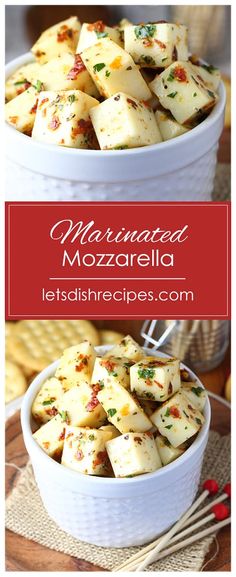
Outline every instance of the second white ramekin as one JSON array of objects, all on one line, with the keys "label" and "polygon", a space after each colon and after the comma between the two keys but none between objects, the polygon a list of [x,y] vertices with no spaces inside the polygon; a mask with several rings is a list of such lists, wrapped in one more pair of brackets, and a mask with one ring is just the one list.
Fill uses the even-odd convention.
[{"label": "second white ramekin", "polygon": [[[174,462],[153,473],[126,479],[105,478],[82,475],[59,464],[49,457],[37,444],[33,438],[31,428],[31,407],[35,396],[46,379],[55,373],[57,362],[55,362],[38,375],[30,386],[24,398],[21,413],[21,418],[24,441],[32,463],[36,479],[43,503],[50,517],[57,523],[59,527],[76,538],[102,547],[122,547],[140,545],[153,539],[173,524],[188,508],[192,504],[198,488],[204,451],[207,443],[211,415],[209,399],[206,404],[205,413],[206,421],[197,437],[187,451]],[[97,347],[98,354],[104,354],[108,347]],[[201,385],[195,374],[188,369],[191,377]],[[158,352],[158,356],[165,354]],[[146,353],[150,354],[149,348]]]}]

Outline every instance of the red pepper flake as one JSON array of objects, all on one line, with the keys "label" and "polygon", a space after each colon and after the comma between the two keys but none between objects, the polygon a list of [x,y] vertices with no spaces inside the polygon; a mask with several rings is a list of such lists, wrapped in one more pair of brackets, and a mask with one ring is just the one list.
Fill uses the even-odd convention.
[{"label": "red pepper flake", "polygon": [[58,440],[61,441],[59,440],[64,440],[65,438],[65,428],[63,428],[63,430],[59,436]]},{"label": "red pepper flake", "polygon": [[160,48],[164,50],[165,48],[166,50],[166,44],[157,39],[154,39],[154,41]]},{"label": "red pepper flake", "polygon": [[86,410],[89,412],[92,412],[99,404],[99,400],[97,399],[97,395],[100,389],[100,387],[98,391],[97,388],[100,385],[95,385],[93,388],[92,392],[91,399],[86,406]]},{"label": "red pepper flake", "polygon": [[92,387],[94,395],[97,395],[98,393],[101,389],[102,388],[99,383],[96,384],[92,386]]},{"label": "red pepper flake", "polygon": [[95,22],[88,25],[87,28],[88,31],[94,31],[99,33],[104,32],[105,28],[105,25],[102,20],[99,20]]},{"label": "red pepper flake", "polygon": [[152,45],[152,40],[150,39],[147,39],[143,40],[143,45],[146,47],[151,47]]},{"label": "red pepper flake", "polygon": [[138,107],[138,104],[133,100],[129,98],[127,98],[127,102],[135,109],[139,108]]},{"label": "red pepper flake", "polygon": [[59,32],[58,30],[57,37],[57,42],[63,42],[67,40],[69,38],[71,39],[73,36],[73,30],[68,28],[65,24],[63,27],[62,25]]},{"label": "red pepper flake", "polygon": [[56,416],[58,412],[58,411],[56,407],[52,407],[50,408],[45,410],[46,414],[50,416]]},{"label": "red pepper flake", "polygon": [[80,362],[79,364],[75,366],[75,370],[78,372],[82,371],[84,368],[84,367],[88,365],[88,355],[82,356],[84,355],[80,355],[79,358],[81,358]]},{"label": "red pepper flake", "polygon": [[112,372],[114,370],[115,366],[115,362],[114,362],[109,359],[102,359],[100,364],[107,369],[108,372]]},{"label": "red pepper flake", "polygon": [[92,131],[92,124],[90,120],[80,119],[77,124],[78,125],[77,127],[72,129],[73,131],[73,136],[76,136],[80,134],[86,134]]},{"label": "red pepper flake", "polygon": [[134,437],[134,441],[138,443],[140,446],[142,443],[142,438],[140,437],[136,437],[138,436]]},{"label": "red pepper flake", "polygon": [[33,107],[31,108],[30,113],[31,114],[35,114],[37,110],[38,103],[38,99],[37,99]]},{"label": "red pepper flake", "polygon": [[150,105],[149,101],[141,100],[141,102],[144,106],[150,110],[152,109]]},{"label": "red pepper flake", "polygon": [[173,71],[174,77],[180,82],[187,82],[187,74],[184,68],[180,66],[176,66]]},{"label": "red pepper flake", "polygon": [[28,89],[31,85],[31,83],[27,82],[25,82],[22,87],[18,88],[17,91],[17,95],[21,94],[23,92]]},{"label": "red pepper flake", "polygon": [[162,385],[158,382],[155,380],[154,383],[161,389],[165,388],[162,386],[164,385]]},{"label": "red pepper flake", "polygon": [[57,130],[59,127],[61,123],[58,116],[54,116],[49,123],[48,128],[52,130]]},{"label": "red pepper flake", "polygon": [[75,459],[79,461],[81,461],[84,457],[83,451],[81,450],[77,450],[75,454]]},{"label": "red pepper flake", "polygon": [[49,448],[50,444],[50,442],[44,442],[42,443],[44,448],[47,450]]},{"label": "red pepper flake", "polygon": [[107,451],[105,450],[106,451],[101,451],[97,453],[96,459],[94,459],[93,463],[93,467],[96,467],[106,462],[107,458]]},{"label": "red pepper flake", "polygon": [[39,104],[39,109],[47,102],[49,101],[49,98],[43,98]]},{"label": "red pepper flake", "polygon": [[80,55],[78,54],[75,55],[74,65],[67,75],[67,79],[70,80],[74,80],[77,78],[78,74],[86,70],[86,68]]},{"label": "red pepper flake", "polygon": [[151,431],[146,431],[148,432],[145,432],[145,436],[146,434],[149,438],[153,438],[153,433],[149,432]]},{"label": "red pepper flake", "polygon": [[145,382],[147,386],[152,386],[152,382],[151,379],[147,378]]},{"label": "red pepper flake", "polygon": [[74,433],[73,432],[69,432],[66,437],[66,440],[69,439],[69,438],[74,436]]},{"label": "red pepper flake", "polygon": [[180,418],[180,413],[178,408],[174,406],[170,408],[170,415],[174,417],[175,418]]},{"label": "red pepper flake", "polygon": [[12,124],[16,124],[18,120],[18,116],[11,116],[10,115],[9,120]]}]

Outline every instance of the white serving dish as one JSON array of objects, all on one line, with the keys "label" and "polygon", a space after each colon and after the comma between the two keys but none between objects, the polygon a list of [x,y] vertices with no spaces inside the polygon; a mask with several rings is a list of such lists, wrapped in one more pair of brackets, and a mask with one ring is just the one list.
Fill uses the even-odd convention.
[{"label": "white serving dish", "polygon": [[[208,398],[205,409],[205,423],[193,443],[182,456],[172,463],[153,473],[143,475],[132,478],[120,479],[96,477],[83,475],[63,466],[52,459],[38,446],[32,435],[31,428],[31,408],[33,401],[43,382],[55,373],[58,361],[56,361],[39,374],[31,384],[24,398],[21,411],[21,420],[25,445],[29,454],[42,500],[49,515],[64,531],[83,541],[106,547],[122,547],[139,545],[150,541],[173,524],[192,504],[198,488],[204,452],[207,442],[211,415],[210,404]],[[99,346],[95,349],[102,355],[111,347]],[[201,383],[194,373],[188,369],[191,376],[201,385]],[[157,351],[158,356],[167,356]],[[150,349],[143,350],[150,355]]]},{"label": "white serving dish", "polygon": [[[42,144],[17,131],[7,124],[5,140],[7,160],[6,165],[6,200],[65,201],[180,201],[209,201],[213,190],[218,144],[223,127],[226,96],[223,83],[221,83],[218,102],[208,117],[196,128],[175,139],[151,146],[126,150],[100,151],[71,149],[64,147]],[[12,74],[16,69],[32,60],[32,55],[28,53],[11,61],[6,67],[6,77]]]}]

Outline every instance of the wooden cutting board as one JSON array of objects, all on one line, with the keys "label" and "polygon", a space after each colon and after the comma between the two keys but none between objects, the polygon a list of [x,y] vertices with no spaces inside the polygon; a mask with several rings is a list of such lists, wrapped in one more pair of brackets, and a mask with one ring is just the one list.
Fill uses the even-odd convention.
[{"label": "wooden cutting board", "polygon": [[[7,530],[6,533],[6,571],[83,571],[88,572],[105,570],[81,559],[77,559],[62,553],[56,552]],[[18,467],[22,467],[26,464],[28,457],[24,444],[21,429],[20,416],[18,412],[8,420],[6,424],[6,462],[15,463]],[[217,539],[219,544],[219,551],[215,559],[210,562],[204,569],[206,571],[230,571],[230,530],[228,526],[218,533]],[[223,435],[229,434],[230,428],[230,410],[227,406],[223,405],[219,397],[219,400],[211,399],[212,411],[212,424],[211,428]],[[17,470],[11,467],[6,467],[6,496],[11,491],[17,480],[19,473]],[[206,561],[212,557],[215,551],[215,544],[213,544],[210,551],[206,558]]]}]

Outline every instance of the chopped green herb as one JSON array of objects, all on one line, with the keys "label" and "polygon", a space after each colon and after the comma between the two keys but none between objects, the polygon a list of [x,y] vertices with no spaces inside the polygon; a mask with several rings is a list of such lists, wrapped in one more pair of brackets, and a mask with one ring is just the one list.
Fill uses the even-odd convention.
[{"label": "chopped green herb", "polygon": [[105,63],[98,63],[94,65],[93,68],[94,73],[97,72],[99,72],[106,66]]},{"label": "chopped green herb", "polygon": [[156,64],[154,59],[149,55],[141,55],[140,58],[141,62],[143,62],[148,65],[151,65],[155,66],[155,64]]},{"label": "chopped green herb", "polygon": [[200,397],[203,391],[203,388],[199,386],[200,387],[192,387],[191,390],[197,397]]},{"label": "chopped green herb", "polygon": [[197,424],[200,425],[202,424],[201,419],[200,420],[197,416],[195,419]]},{"label": "chopped green herb", "polygon": [[148,379],[152,379],[154,377],[155,373],[154,369],[150,368],[142,368],[138,369],[138,374],[139,378]]},{"label": "chopped green herb", "polygon": [[15,82],[14,85],[14,86],[18,86],[23,85],[26,83],[28,84],[28,83],[27,79],[23,79],[23,80]]},{"label": "chopped green herb", "polygon": [[66,422],[68,420],[68,416],[67,411],[62,410],[62,411],[59,413],[61,417],[63,422]]},{"label": "chopped green herb", "polygon": [[165,417],[169,417],[170,415],[170,409],[168,406],[164,415]]},{"label": "chopped green herb", "polygon": [[164,427],[167,429],[171,429],[173,425],[171,424]]},{"label": "chopped green herb", "polygon": [[178,92],[176,91],[173,92],[167,95],[168,97],[173,99],[174,97],[175,99],[175,95],[176,96]]},{"label": "chopped green herb", "polygon": [[115,150],[121,150],[128,149],[128,145],[122,145],[120,146],[116,146],[112,149]]},{"label": "chopped green herb", "polygon": [[108,33],[104,31],[103,32],[95,31],[96,33],[96,35],[98,39],[100,38],[104,38],[108,36]]},{"label": "chopped green herb", "polygon": [[90,441],[94,441],[95,437],[94,434],[90,434],[88,438],[89,438]]},{"label": "chopped green herb", "polygon": [[110,408],[112,409],[108,409],[107,412],[110,417],[113,417],[117,412],[118,411],[114,408]]},{"label": "chopped green herb", "polygon": [[193,97],[196,97],[197,95],[196,91],[193,95]]},{"label": "chopped green herb", "polygon": [[71,104],[75,102],[76,98],[75,94],[71,94],[68,96],[68,100],[70,103]]},{"label": "chopped green herb", "polygon": [[172,68],[169,73],[169,76],[167,77],[167,81],[174,81],[175,77],[174,72],[174,68]]},{"label": "chopped green herb", "polygon": [[218,70],[217,68],[212,65],[209,65],[203,64],[200,66],[206,70],[211,74]]},{"label": "chopped green herb", "polygon": [[37,80],[35,85],[33,85],[34,87],[37,91],[38,92],[40,92],[42,89],[43,84],[42,83],[40,80]]},{"label": "chopped green herb", "polygon": [[108,70],[106,70],[105,75],[107,78],[110,76],[111,72]]},{"label": "chopped green herb", "polygon": [[209,95],[211,98],[215,98],[215,96],[214,92],[210,91],[212,90],[207,89],[207,91]]},{"label": "chopped green herb", "polygon": [[156,30],[156,26],[151,24],[148,24],[144,25],[136,26],[134,30],[135,35],[137,39],[142,39],[146,38],[153,37]]},{"label": "chopped green herb", "polygon": [[168,59],[166,58],[168,57],[164,57],[164,59],[163,57],[161,61],[163,62]]},{"label": "chopped green herb", "polygon": [[45,406],[50,405],[54,402],[55,402],[56,399],[55,398],[51,398],[49,399],[48,399],[44,401],[43,401],[42,405]]}]

